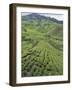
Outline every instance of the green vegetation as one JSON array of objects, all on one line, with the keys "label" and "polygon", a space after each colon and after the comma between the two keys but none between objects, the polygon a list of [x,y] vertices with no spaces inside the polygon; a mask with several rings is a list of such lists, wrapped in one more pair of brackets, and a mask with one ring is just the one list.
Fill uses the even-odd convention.
[{"label": "green vegetation", "polygon": [[22,74],[21,72],[22,77],[35,76],[47,76],[58,75],[62,75],[63,73],[63,24],[58,22],[58,23],[47,18],[48,17],[42,18],[42,17],[38,19],[36,18],[38,17],[32,18],[30,19],[29,15],[27,16],[22,16],[22,24],[21,22],[22,27],[20,28],[22,28],[21,37],[21,66]]}]

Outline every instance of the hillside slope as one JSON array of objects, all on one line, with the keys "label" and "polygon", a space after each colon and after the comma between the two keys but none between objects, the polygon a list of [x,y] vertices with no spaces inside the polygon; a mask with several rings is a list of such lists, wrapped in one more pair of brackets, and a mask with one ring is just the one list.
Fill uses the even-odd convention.
[{"label": "hillside slope", "polygon": [[53,18],[47,17],[34,13],[24,16],[22,16],[22,25],[21,40],[22,40],[21,47],[21,52],[22,58],[21,56],[22,61],[21,61],[22,63],[22,67],[21,65],[22,71],[22,77],[27,76],[40,76],[57,75],[62,75],[63,73],[63,22],[61,21],[59,21]]}]

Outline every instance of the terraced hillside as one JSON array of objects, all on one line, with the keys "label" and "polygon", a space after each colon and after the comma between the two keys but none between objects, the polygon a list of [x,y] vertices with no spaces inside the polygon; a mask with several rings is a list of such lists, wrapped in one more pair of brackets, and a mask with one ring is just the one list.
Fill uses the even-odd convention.
[{"label": "terraced hillside", "polygon": [[37,76],[47,76],[58,75],[62,75],[63,73],[63,22],[61,21],[59,21],[54,18],[46,17],[42,15],[34,13],[31,13],[31,14],[23,16],[22,17],[21,24],[22,28],[21,37],[21,75],[22,77]]}]

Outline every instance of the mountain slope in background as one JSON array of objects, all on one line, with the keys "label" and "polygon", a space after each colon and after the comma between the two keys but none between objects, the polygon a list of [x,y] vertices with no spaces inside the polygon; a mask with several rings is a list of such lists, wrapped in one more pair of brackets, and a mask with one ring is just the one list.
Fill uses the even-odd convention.
[{"label": "mountain slope in background", "polygon": [[54,18],[48,17],[35,13],[31,13],[31,14],[24,16],[22,16],[22,20],[32,20],[36,19],[39,20],[46,19],[47,21],[47,19],[54,22],[59,23],[61,23],[62,25],[63,21],[60,21]]}]

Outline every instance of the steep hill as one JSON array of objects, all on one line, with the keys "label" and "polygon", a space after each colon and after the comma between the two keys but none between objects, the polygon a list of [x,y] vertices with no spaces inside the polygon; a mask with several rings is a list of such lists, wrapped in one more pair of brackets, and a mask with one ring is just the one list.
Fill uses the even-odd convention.
[{"label": "steep hill", "polygon": [[31,14],[23,16],[22,15],[22,20],[36,20],[34,19],[38,20],[42,20],[43,19],[52,21],[58,23],[62,24],[63,22],[64,21],[60,21],[54,18],[48,17],[35,13],[31,13]]}]

